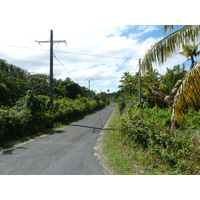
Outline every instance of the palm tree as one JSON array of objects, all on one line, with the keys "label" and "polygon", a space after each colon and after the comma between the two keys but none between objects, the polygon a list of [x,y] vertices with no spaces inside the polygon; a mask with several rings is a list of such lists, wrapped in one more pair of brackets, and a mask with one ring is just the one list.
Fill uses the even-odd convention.
[{"label": "palm tree", "polygon": [[167,71],[161,78],[158,90],[165,96],[165,100],[168,104],[169,107],[172,106],[174,97],[176,95],[177,91],[181,84],[183,80],[186,73],[186,71],[182,71],[182,69],[180,65],[176,65],[171,69],[167,68]]},{"label": "palm tree", "polygon": [[[176,53],[178,49],[180,49],[182,45],[188,44],[192,42],[198,42],[198,37],[200,34],[200,25],[187,25],[169,35],[149,48],[144,57],[142,61],[142,68],[145,70],[152,69],[152,62],[157,62],[160,64],[164,63],[171,55]],[[199,87],[200,89],[199,81],[196,80],[200,78],[199,73],[200,64],[198,62],[197,65],[187,74],[176,95],[174,99],[172,115],[171,120],[172,124],[171,129],[172,134],[176,126],[175,125],[180,123],[186,111],[189,106],[195,106],[199,105],[199,101],[196,100],[200,98],[200,92]],[[164,31],[172,30],[175,27],[172,25],[163,26]]]},{"label": "palm tree", "polygon": [[123,75],[121,80],[119,81],[123,84],[118,87],[120,87],[125,89],[125,91],[129,94],[127,95],[132,95],[135,88],[137,84],[136,85],[137,81],[136,75],[134,76],[131,75],[130,72],[124,72],[124,75]]},{"label": "palm tree", "polygon": [[[187,44],[192,41],[193,42],[197,42],[198,38],[200,34],[200,25],[187,25],[174,32],[161,40],[149,48],[146,53],[143,59],[142,60],[142,68],[145,70],[152,68],[152,64],[153,62],[157,62],[160,64],[164,63],[167,59],[177,52],[182,46],[183,44]],[[175,27],[172,25],[166,25],[162,27],[165,33],[169,30],[173,29]]]},{"label": "palm tree", "polygon": [[191,60],[191,65],[190,69],[192,69],[194,67],[195,63],[194,57],[198,56],[200,55],[200,51],[198,51],[198,45],[200,44],[194,45],[185,45],[183,44],[182,46],[183,52],[178,53],[184,56],[189,60]]},{"label": "palm tree", "polygon": [[183,82],[179,88],[176,95],[174,99],[173,109],[171,119],[172,125],[171,129],[172,133],[175,129],[176,128],[176,124],[178,125],[184,118],[186,111],[189,106],[193,106],[194,108],[199,109],[200,103],[200,97],[199,99],[200,91],[200,85],[198,80],[200,80],[200,60],[186,75],[186,76],[183,81]]},{"label": "palm tree", "polygon": [[153,106],[158,105],[160,107],[165,107],[166,105],[165,101],[164,100],[165,96],[158,90],[160,89],[158,89],[161,78],[161,75],[155,70],[149,70],[149,71],[145,73],[145,75],[141,78],[142,80],[142,85],[143,97],[146,98],[146,99],[150,106]]}]

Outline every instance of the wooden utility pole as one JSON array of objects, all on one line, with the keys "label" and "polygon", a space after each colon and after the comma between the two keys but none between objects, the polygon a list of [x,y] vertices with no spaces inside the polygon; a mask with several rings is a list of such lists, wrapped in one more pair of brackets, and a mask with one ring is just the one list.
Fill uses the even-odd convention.
[{"label": "wooden utility pole", "polygon": [[67,44],[65,40],[60,40],[54,41],[53,38],[53,30],[51,30],[50,33],[50,41],[37,41],[37,40],[35,41],[39,44],[44,43],[50,43],[50,104],[53,108],[53,54],[54,56],[53,51],[53,44],[56,43],[63,43]]},{"label": "wooden utility pole", "polygon": [[53,108],[53,30],[51,30],[50,33],[50,104]]},{"label": "wooden utility pole", "polygon": [[141,58],[139,58],[139,68],[138,81],[138,101],[140,104],[141,100]]}]

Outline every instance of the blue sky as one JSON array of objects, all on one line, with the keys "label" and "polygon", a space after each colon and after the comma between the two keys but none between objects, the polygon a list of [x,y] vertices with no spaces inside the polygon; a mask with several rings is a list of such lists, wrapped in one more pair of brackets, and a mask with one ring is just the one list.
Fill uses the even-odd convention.
[{"label": "blue sky", "polygon": [[[14,0],[14,5],[10,8],[10,0],[4,3],[4,8],[0,15],[1,18],[7,14],[7,10],[12,13],[14,17],[6,18],[2,22],[2,27],[7,27],[1,30],[0,45],[0,58],[4,59],[8,62],[18,66],[32,73],[44,73],[49,74],[49,44],[38,45],[34,40],[49,40],[50,30],[53,29],[54,33],[54,40],[66,40],[68,45],[62,44],[54,45],[54,53],[58,60],[54,59],[54,77],[64,79],[68,77],[82,86],[88,87],[88,78],[92,79],[90,88],[97,92],[109,90],[113,92],[118,90],[119,81],[125,72],[130,72],[133,74],[138,71],[138,59],[143,57],[148,48],[164,37],[161,26],[156,24],[150,25],[142,24],[134,24],[135,20],[131,20],[133,25],[120,24],[121,17],[113,23],[110,23],[108,18],[101,23],[96,19],[95,24],[91,19],[92,10],[88,10],[88,16],[85,12],[76,17],[76,14],[80,9],[76,7],[76,2],[72,6],[77,11],[73,13],[70,8],[66,13],[65,6],[60,6],[57,11],[54,4],[49,4],[49,9],[44,12],[46,5],[43,1],[34,0],[28,3],[24,0],[19,0],[17,4]],[[160,73],[165,73],[167,67],[170,68],[177,64],[182,64],[185,60],[184,56],[176,55],[161,66],[155,66]],[[61,5],[65,2],[60,0],[56,2]],[[102,7],[103,11],[106,13],[106,9]]]}]

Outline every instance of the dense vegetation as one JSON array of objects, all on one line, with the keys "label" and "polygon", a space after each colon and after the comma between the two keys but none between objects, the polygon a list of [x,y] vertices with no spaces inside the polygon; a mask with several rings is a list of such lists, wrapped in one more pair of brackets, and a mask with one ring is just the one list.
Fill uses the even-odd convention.
[{"label": "dense vegetation", "polygon": [[[49,96],[49,76],[45,74],[31,74],[24,70],[14,65],[8,63],[4,60],[0,59],[0,106],[3,105],[10,106],[15,105],[16,101],[17,101],[26,94],[27,91],[30,90],[36,95],[42,95]],[[67,77],[65,80],[60,80],[54,79],[54,98],[57,99],[65,98],[66,97],[72,99],[76,99],[78,94],[79,95],[87,97],[89,95],[88,90],[84,87],[82,87]],[[90,96],[94,97],[95,95],[93,91],[89,91],[91,92]]]},{"label": "dense vegetation", "polygon": [[[108,157],[108,159],[116,174],[200,174],[200,137],[199,133],[200,119],[200,103],[199,99],[200,89],[199,78],[200,66],[200,62],[195,62],[195,57],[199,55],[198,47],[199,43],[195,44],[199,35],[200,30],[200,26],[186,26],[168,36],[151,47],[147,52],[142,62],[141,69],[147,71],[141,76],[142,94],[142,102],[138,104],[138,82],[139,74],[133,75],[126,71],[121,79],[120,89],[115,95],[115,100],[119,102],[119,113],[115,114],[114,121],[109,125],[109,129],[104,137],[104,150]],[[183,52],[179,52],[191,61],[190,71],[186,71],[184,66],[177,65],[170,69],[163,75],[158,74],[152,67],[153,62],[163,63],[169,57],[176,52],[176,49],[182,47]],[[166,29],[174,27],[164,26]],[[108,146],[112,146],[112,151]]]},{"label": "dense vegetation", "polygon": [[200,112],[195,112],[194,110],[190,110],[188,114],[188,120],[176,131],[176,135],[174,136],[170,134],[170,128],[169,123],[170,121],[171,109],[161,109],[157,107],[150,108],[146,107],[141,107],[136,104],[135,105],[124,109],[122,116],[117,108],[107,127],[106,133],[103,139],[103,149],[107,156],[110,166],[114,170],[113,174],[174,174],[200,174],[200,154],[199,146],[200,144],[199,127]]},{"label": "dense vegetation", "polygon": [[[179,125],[173,135],[171,132],[171,118],[173,99],[183,79],[187,72],[183,70],[180,66],[175,66],[171,69],[167,69],[167,72],[163,75],[158,74],[155,70],[147,72],[141,79],[143,95],[143,99],[141,103],[138,103],[137,94],[138,90],[137,83],[138,77],[129,73],[125,73],[121,80],[120,91],[115,94],[116,100],[118,103],[119,112],[113,123],[109,128],[108,134],[104,135],[104,149],[116,174],[146,174],[199,174],[200,170],[200,151],[199,147],[200,143],[199,129],[200,123],[200,112],[194,108],[189,109],[186,115],[186,120]],[[112,146],[112,150],[108,146]]]},{"label": "dense vegetation", "polygon": [[73,121],[81,118],[86,115],[102,108],[108,103],[108,99],[106,93],[101,93],[97,95],[92,91],[90,91],[90,99],[88,96],[88,90],[67,78],[63,81],[54,79],[54,107],[50,107],[50,101],[48,96],[49,90],[49,77],[44,74],[30,74],[20,68],[10,64],[3,60],[0,60],[0,133],[0,141],[1,145],[8,141],[29,136],[47,128],[51,128],[60,123],[67,124]]}]

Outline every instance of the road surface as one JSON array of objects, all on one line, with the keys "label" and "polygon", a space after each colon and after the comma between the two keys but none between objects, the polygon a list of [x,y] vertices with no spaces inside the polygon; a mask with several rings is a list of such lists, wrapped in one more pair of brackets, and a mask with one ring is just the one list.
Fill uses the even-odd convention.
[{"label": "road surface", "polygon": [[84,118],[73,124],[63,129],[57,131],[44,137],[34,141],[15,148],[7,151],[0,152],[0,175],[10,175],[103,175],[103,167],[97,162],[93,156],[93,147],[96,142],[100,132],[103,128],[108,120],[113,111],[115,107],[115,104],[112,104],[104,109]]}]

